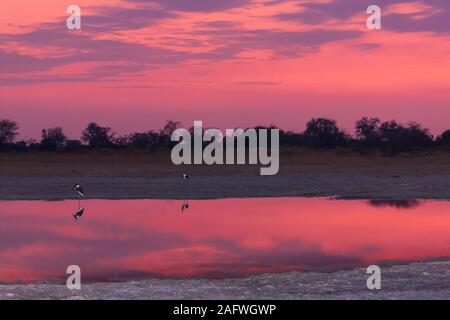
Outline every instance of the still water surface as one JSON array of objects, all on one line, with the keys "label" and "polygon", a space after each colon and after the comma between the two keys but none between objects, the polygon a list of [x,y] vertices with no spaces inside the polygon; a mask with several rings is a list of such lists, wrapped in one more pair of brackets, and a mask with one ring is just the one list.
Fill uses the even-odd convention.
[{"label": "still water surface", "polygon": [[86,200],[80,204],[86,209],[80,221],[71,216],[78,210],[78,201],[4,201],[0,203],[0,282],[56,280],[66,278],[66,267],[75,264],[81,267],[83,280],[120,280],[145,276],[164,277],[231,277],[263,272],[280,272],[296,270],[323,270],[359,267],[383,261],[412,261],[450,256],[450,202],[413,200],[396,202],[376,201],[355,201],[303,198],[266,198],[262,199],[237,199],[182,201],[168,200]]}]

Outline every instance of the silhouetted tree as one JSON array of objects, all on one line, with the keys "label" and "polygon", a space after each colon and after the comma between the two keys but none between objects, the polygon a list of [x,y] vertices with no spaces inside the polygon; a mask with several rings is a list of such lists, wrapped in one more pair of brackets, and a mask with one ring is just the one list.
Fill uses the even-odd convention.
[{"label": "silhouetted tree", "polygon": [[152,150],[156,148],[159,142],[159,134],[153,131],[148,131],[150,132],[142,133],[136,133],[132,134],[129,138],[129,145],[132,147],[139,149],[152,149]]},{"label": "silhouetted tree", "polygon": [[[445,146],[450,147],[450,130],[444,131],[435,141],[427,129],[422,128],[420,124],[413,122],[403,125],[394,120],[381,123],[378,118],[362,117],[355,125],[355,133],[356,139],[353,139],[337,126],[336,121],[328,118],[314,118],[307,123],[306,130],[302,133],[280,130],[280,146],[325,148],[348,147],[361,153],[366,153],[373,150],[381,150],[383,154],[392,156],[400,152],[411,152],[423,150],[430,150],[433,145],[440,147]],[[19,128],[16,122],[4,119],[0,123],[0,146],[3,150],[20,151],[43,149],[48,150],[55,150],[62,149],[72,151],[90,149],[80,142],[84,141],[90,148],[129,148],[154,150],[159,147],[169,148],[178,142],[171,142],[171,134],[181,126],[180,122],[170,120],[166,122],[163,128],[157,132],[151,131],[116,137],[109,127],[102,127],[93,122],[88,124],[82,133],[81,141],[75,140],[68,140],[61,127],[42,130],[42,137],[40,143],[25,141],[13,143],[18,133]],[[271,130],[277,128],[275,125],[253,127],[258,131],[264,129]],[[194,140],[193,128],[190,128],[191,136]],[[202,140],[202,144],[204,148],[208,143]],[[223,145],[226,146],[226,138]],[[248,148],[248,137],[246,143]],[[204,133],[206,129],[202,128]]]},{"label": "silhouetted tree", "polygon": [[81,141],[77,140],[67,140],[65,144],[64,149],[67,151],[78,151],[82,149],[82,145]]},{"label": "silhouetted tree", "polygon": [[88,143],[90,147],[95,148],[103,148],[112,146],[112,139],[114,135],[109,127],[100,127],[97,123],[91,122],[93,123],[89,123],[85,130],[83,131],[81,139],[83,142]]},{"label": "silhouetted tree", "polygon": [[33,139],[29,139],[25,141],[27,150],[38,150],[40,146],[39,142],[37,140]]},{"label": "silhouetted tree", "polygon": [[129,144],[129,136],[125,135],[121,136],[113,137],[111,139],[111,145],[116,148],[122,149],[126,148]]},{"label": "silhouetted tree", "polygon": [[391,156],[400,151],[400,144],[399,137],[401,133],[404,128],[394,120],[383,122],[380,127],[380,136],[382,144],[382,150],[384,155],[391,155]]},{"label": "silhouetted tree", "polygon": [[0,147],[14,142],[15,139],[18,134],[18,131],[19,127],[17,123],[11,120],[5,119],[1,119],[0,122]]},{"label": "silhouetted tree", "polygon": [[324,148],[328,149],[337,147],[345,145],[348,139],[346,135],[342,130],[337,127],[336,121],[326,118],[314,118],[307,123],[307,127],[304,133],[304,137],[308,145],[313,147],[320,148]]},{"label": "silhouetted tree", "polygon": [[372,118],[364,117],[356,122],[355,129],[356,136],[357,140],[355,141],[357,149],[359,153],[363,154],[367,153],[371,149],[379,148],[381,144],[380,129],[380,120],[377,118]]},{"label": "silhouetted tree", "polygon": [[165,124],[163,128],[160,130],[159,139],[158,145],[166,147],[172,147],[177,143],[171,141],[171,136],[173,132],[177,129],[181,127],[181,123],[176,121],[168,120]]},{"label": "silhouetted tree", "polygon": [[176,121],[168,120],[165,124],[163,128],[161,130],[161,135],[163,135],[171,137],[172,133],[181,126],[181,123]]},{"label": "silhouetted tree", "polygon": [[448,130],[444,132],[436,139],[436,145],[439,146],[450,147],[450,130]]},{"label": "silhouetted tree", "polygon": [[64,133],[62,128],[60,127],[56,127],[54,128],[44,129],[42,130],[40,146],[44,149],[49,150],[53,150],[62,149],[67,139],[66,135]]},{"label": "silhouetted tree", "polygon": [[280,130],[280,146],[285,146],[292,147],[299,146],[297,147],[304,146],[305,146],[305,141],[304,136],[300,133],[299,133],[292,131],[288,131]]},{"label": "silhouetted tree", "polygon": [[279,130],[279,136],[280,140],[279,143],[282,144],[282,139],[283,131],[278,128],[275,124],[271,124],[270,126],[258,126],[254,127],[257,133],[257,140],[258,146],[260,145],[259,132],[261,130],[267,130],[267,148],[271,148],[271,138],[272,130],[277,129]]},{"label": "silhouetted tree", "polygon": [[423,150],[428,148],[432,145],[433,141],[433,136],[430,134],[428,129],[422,127],[419,123],[415,122],[410,122],[406,128],[406,131],[403,137],[405,151]]},{"label": "silhouetted tree", "polygon": [[380,127],[380,134],[383,154],[392,156],[400,152],[405,152],[417,150],[422,150],[427,148],[432,145],[433,138],[429,133],[428,129],[424,129],[417,123],[413,122],[409,123],[407,128],[393,120],[382,123]]},{"label": "silhouetted tree", "polygon": [[380,120],[377,118],[373,118],[363,117],[363,118],[356,122],[355,131],[357,138],[364,141],[368,141],[379,138],[379,128]]},{"label": "silhouetted tree", "polygon": [[20,141],[18,141],[12,145],[10,145],[8,149],[13,150],[17,152],[23,152],[29,150],[29,146],[26,141],[22,140]]}]

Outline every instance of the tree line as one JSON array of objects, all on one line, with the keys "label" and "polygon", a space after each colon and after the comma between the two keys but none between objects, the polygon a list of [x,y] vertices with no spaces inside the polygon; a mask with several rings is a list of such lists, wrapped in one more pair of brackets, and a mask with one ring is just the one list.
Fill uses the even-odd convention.
[{"label": "tree line", "polygon": [[[428,130],[416,122],[411,122],[405,125],[394,120],[383,122],[376,118],[363,117],[355,123],[355,129],[353,137],[338,126],[335,120],[327,118],[313,118],[306,124],[306,128],[303,132],[285,131],[274,126],[264,127],[258,126],[253,129],[280,129],[280,146],[291,147],[304,147],[318,149],[348,148],[361,154],[370,154],[379,152],[386,156],[391,156],[404,152],[412,152],[428,150],[437,148],[450,150],[450,129],[434,138]],[[79,140],[73,140],[68,138],[61,127],[42,129],[40,140],[15,141],[19,134],[19,125],[14,121],[7,119],[0,119],[0,151],[75,151],[105,149],[130,149],[155,151],[159,149],[172,147],[175,143],[171,141],[172,132],[181,126],[181,122],[167,121],[162,129],[143,132],[137,132],[127,135],[117,135],[111,128],[101,126],[94,122],[89,123],[83,131]]]}]

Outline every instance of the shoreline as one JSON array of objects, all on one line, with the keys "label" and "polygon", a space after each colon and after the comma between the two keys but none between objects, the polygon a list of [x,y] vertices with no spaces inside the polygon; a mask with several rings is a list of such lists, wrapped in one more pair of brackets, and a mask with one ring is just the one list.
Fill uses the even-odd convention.
[{"label": "shoreline", "polygon": [[204,299],[211,300],[228,299],[232,300],[273,299],[277,300],[316,299],[431,299],[450,300],[450,261],[432,261],[428,262],[413,262],[381,267],[381,290],[368,290],[366,284],[368,275],[365,268],[328,272],[309,271],[305,272],[268,273],[248,276],[244,278],[214,279],[195,278],[191,279],[163,279],[149,278],[138,280],[131,280],[120,282],[98,282],[82,284],[81,290],[68,290],[64,284],[48,284],[44,283],[24,284],[0,284],[0,299],[87,299],[91,300],[102,299],[111,299],[200,300]]},{"label": "shoreline", "polygon": [[[66,157],[50,159],[45,155],[28,156],[18,155],[17,162],[8,157],[3,162],[4,166],[0,172],[0,201],[30,200],[47,201],[70,200],[78,199],[72,188],[75,183],[82,184],[88,199],[106,199],[110,200],[131,199],[203,200],[241,198],[315,197],[351,200],[450,200],[450,161],[448,156],[441,156],[426,166],[427,158],[417,158],[410,166],[407,158],[381,159],[390,165],[373,165],[374,159],[359,158],[352,160],[345,156],[327,157],[325,153],[305,159],[303,163],[291,161],[292,167],[281,167],[281,172],[274,176],[260,176],[255,168],[241,167],[220,168],[167,166],[163,160],[149,165],[150,156],[134,157],[121,155],[109,162],[109,155],[101,155],[97,166],[96,160],[80,157],[72,164]],[[190,300],[215,299],[247,300],[256,299],[450,299],[450,260],[440,261],[433,260],[418,262],[392,261],[382,267],[382,289],[373,291],[366,288],[367,273],[365,268],[331,271],[311,271],[257,274],[239,278],[213,279],[202,278],[184,279],[164,279],[148,278],[118,282],[90,282],[82,285],[82,291],[70,291],[65,286],[65,281],[58,283],[0,284],[0,300],[5,299],[186,299]],[[183,190],[183,184],[180,176],[184,171],[190,175],[189,191]]]},{"label": "shoreline", "polygon": [[333,171],[335,172],[318,172],[282,173],[275,176],[263,176],[247,173],[201,173],[191,174],[189,190],[183,190],[183,185],[178,173],[128,173],[106,174],[102,173],[88,174],[65,174],[43,175],[0,175],[0,200],[51,200],[49,201],[76,199],[72,189],[75,183],[82,184],[88,199],[190,199],[196,200],[209,199],[278,197],[334,197],[340,199],[395,200],[399,199],[450,200],[450,173],[386,173]]}]

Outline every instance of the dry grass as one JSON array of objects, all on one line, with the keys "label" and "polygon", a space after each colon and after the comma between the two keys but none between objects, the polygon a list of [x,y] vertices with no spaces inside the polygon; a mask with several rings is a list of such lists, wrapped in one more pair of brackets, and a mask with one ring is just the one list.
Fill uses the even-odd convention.
[{"label": "dry grass", "polygon": [[[79,173],[157,173],[176,172],[180,171],[214,173],[223,172],[258,172],[260,165],[248,166],[219,166],[193,165],[180,168],[170,163],[170,152],[160,152],[156,153],[111,151],[101,152],[92,151],[84,153],[43,153],[39,152],[31,153],[0,153],[0,175],[62,174]],[[348,171],[380,171],[440,173],[450,172],[450,152],[438,151],[420,155],[401,155],[394,157],[384,157],[380,155],[364,156],[358,155],[345,150],[322,151],[296,148],[280,151],[280,172]]]},{"label": "dry grass", "polygon": [[342,170],[357,171],[371,171],[388,172],[392,171],[399,172],[416,172],[435,173],[450,172],[450,152],[446,151],[436,151],[420,154],[403,154],[392,157],[387,157],[380,155],[375,155],[363,156],[347,150],[340,150],[326,151],[302,149],[291,149],[280,153],[282,171],[338,171]]}]

